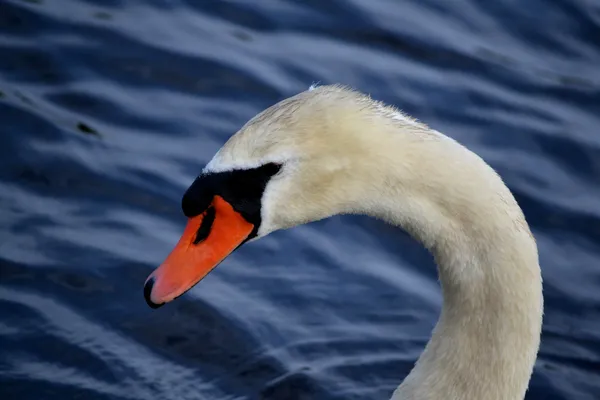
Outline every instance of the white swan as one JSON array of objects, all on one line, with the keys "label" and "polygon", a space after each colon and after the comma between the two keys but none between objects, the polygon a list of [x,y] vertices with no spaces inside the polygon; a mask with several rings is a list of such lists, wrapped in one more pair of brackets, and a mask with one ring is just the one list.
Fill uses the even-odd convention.
[{"label": "white swan", "polygon": [[411,372],[393,394],[392,399],[509,400],[524,399],[539,346],[543,309],[542,286],[536,243],[517,203],[498,175],[480,158],[453,140],[389,107],[357,92],[338,86],[321,86],[282,101],[253,118],[221,148],[184,195],[182,205],[189,222],[179,243],[167,259],[148,279],[144,291],[149,305],[156,307],[176,298],[194,285],[242,242],[264,236],[271,232],[337,214],[354,213],[371,215],[403,228],[432,252],[437,263],[444,301],[440,318],[424,351]]}]

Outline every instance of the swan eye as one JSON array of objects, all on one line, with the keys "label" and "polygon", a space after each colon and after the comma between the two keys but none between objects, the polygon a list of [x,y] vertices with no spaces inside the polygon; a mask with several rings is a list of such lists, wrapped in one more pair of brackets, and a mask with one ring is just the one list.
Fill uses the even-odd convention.
[{"label": "swan eye", "polygon": [[205,212],[205,213],[200,226],[198,229],[196,236],[193,242],[194,244],[198,244],[203,241],[207,238],[211,230],[216,214],[215,209],[212,205]]}]

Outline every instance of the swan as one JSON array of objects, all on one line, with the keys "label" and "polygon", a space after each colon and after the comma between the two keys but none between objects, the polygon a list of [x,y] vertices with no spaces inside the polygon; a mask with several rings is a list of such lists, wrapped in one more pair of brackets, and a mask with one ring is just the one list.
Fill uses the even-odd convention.
[{"label": "swan", "polygon": [[410,373],[392,394],[392,399],[515,400],[524,398],[539,348],[543,309],[542,282],[536,243],[520,208],[509,190],[494,170],[479,157],[452,139],[395,109],[347,87],[332,85],[315,87],[279,102],[254,117],[223,145],[184,194],[181,207],[188,220],[180,241],[166,259],[148,278],[144,286],[144,296],[149,306],[156,308],[184,294],[241,244],[264,236],[272,232],[339,214],[364,214],[384,220],[405,230],[432,253],[436,262],[443,296],[443,304],[438,321],[424,350]]}]

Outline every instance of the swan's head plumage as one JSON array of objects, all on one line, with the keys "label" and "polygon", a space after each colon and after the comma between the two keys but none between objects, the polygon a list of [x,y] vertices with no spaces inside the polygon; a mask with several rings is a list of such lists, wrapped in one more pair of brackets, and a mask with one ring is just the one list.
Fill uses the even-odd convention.
[{"label": "swan's head plumage", "polygon": [[391,134],[399,128],[411,133],[415,140],[440,139],[438,135],[424,125],[395,109],[372,99],[366,95],[342,86],[312,86],[306,91],[278,103],[262,112],[252,119],[227,141],[203,170],[204,174],[257,168],[269,163],[281,165],[280,171],[271,178],[265,189],[261,203],[262,222],[256,237],[261,237],[273,231],[328,217],[334,214],[356,212],[368,205],[369,199],[361,196],[369,185],[370,176],[378,169],[387,169],[386,152],[381,152],[379,136]]}]

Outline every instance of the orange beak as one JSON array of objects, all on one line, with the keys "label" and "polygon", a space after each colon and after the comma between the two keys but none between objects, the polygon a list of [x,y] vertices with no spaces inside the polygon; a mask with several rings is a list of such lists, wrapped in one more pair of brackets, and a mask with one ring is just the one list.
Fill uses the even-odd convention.
[{"label": "orange beak", "polygon": [[254,229],[254,225],[246,221],[243,216],[233,209],[231,205],[220,196],[215,196],[210,207],[200,215],[190,218],[180,239],[176,246],[160,267],[155,270],[147,279],[144,288],[144,297],[150,307],[156,308],[182,295],[202,279],[235,249],[247,239]]}]

